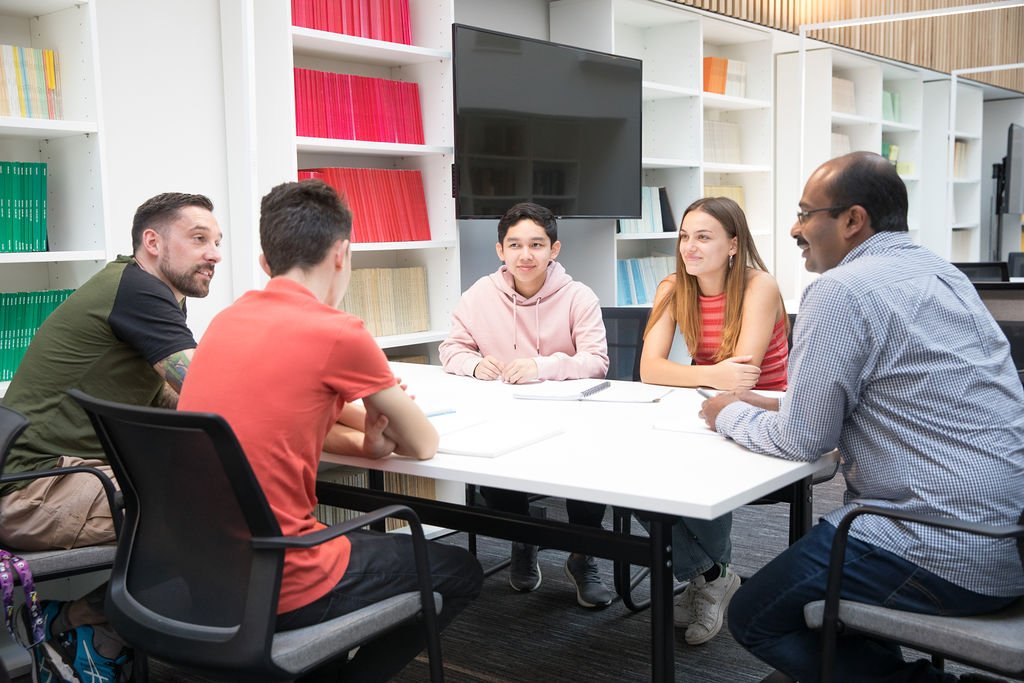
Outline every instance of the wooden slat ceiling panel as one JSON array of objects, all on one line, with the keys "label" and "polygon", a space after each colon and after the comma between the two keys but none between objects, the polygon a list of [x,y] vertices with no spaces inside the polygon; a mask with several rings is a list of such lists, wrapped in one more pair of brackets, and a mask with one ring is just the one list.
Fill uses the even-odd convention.
[{"label": "wooden slat ceiling panel", "polygon": [[[822,30],[808,34],[812,38],[947,73],[958,69],[1024,62],[1024,6],[995,10],[880,24]],[[672,0],[679,3],[797,34],[799,25],[879,15],[895,14],[972,4],[983,4],[990,0],[870,0],[829,2],[820,0]],[[1024,93],[1024,69],[970,75],[974,79]]]}]

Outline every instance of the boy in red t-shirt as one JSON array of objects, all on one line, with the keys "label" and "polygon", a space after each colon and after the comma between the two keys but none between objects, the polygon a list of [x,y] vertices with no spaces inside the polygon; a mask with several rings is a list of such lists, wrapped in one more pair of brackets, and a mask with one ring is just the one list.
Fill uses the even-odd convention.
[{"label": "boy in red t-shirt", "polygon": [[[395,452],[421,459],[433,458],[439,440],[435,429],[397,382],[384,355],[359,318],[336,309],[349,283],[351,213],[332,188],[318,180],[280,184],[262,199],[260,223],[261,265],[272,278],[264,289],[248,292],[213,319],[195,352],[179,402],[179,409],[219,413],[232,425],[285,535],[301,535],[324,527],[313,516],[317,467],[322,450],[376,459]],[[278,630],[290,630],[339,616],[381,599],[417,588],[410,536],[357,531],[311,549],[289,550],[285,557],[277,619]],[[478,561],[462,548],[429,543],[434,589],[444,597],[439,622],[443,627],[479,593],[483,575]],[[346,680],[384,680],[394,675],[423,648],[422,627],[411,623],[361,647],[355,657],[340,667]]]}]

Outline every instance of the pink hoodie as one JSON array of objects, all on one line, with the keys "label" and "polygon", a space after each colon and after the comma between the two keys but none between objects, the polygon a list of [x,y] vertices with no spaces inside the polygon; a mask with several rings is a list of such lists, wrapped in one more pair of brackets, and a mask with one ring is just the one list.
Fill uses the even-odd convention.
[{"label": "pink hoodie", "polygon": [[532,358],[537,362],[539,379],[556,380],[605,377],[609,365],[605,330],[598,298],[589,287],[572,279],[557,261],[548,264],[545,282],[537,294],[527,300],[514,291],[514,279],[503,264],[496,272],[481,278],[463,294],[454,314],[451,331],[439,348],[442,365],[448,373],[470,376],[483,356],[490,355],[504,363],[521,358]]}]

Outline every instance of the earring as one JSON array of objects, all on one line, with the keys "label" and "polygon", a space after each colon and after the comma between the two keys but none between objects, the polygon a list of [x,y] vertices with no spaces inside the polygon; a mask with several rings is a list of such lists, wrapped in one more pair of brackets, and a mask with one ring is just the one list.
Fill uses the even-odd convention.
[{"label": "earring", "polygon": [[734,259],[734,255],[730,254],[729,258],[728,267],[731,269],[733,266]]}]

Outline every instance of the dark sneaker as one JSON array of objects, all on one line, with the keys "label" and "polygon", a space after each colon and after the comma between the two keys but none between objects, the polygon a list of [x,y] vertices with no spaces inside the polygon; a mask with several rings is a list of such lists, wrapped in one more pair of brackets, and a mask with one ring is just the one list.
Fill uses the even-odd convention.
[{"label": "dark sneaker", "polygon": [[[32,683],[61,683],[62,679],[55,670],[47,654],[52,650],[46,644],[54,638],[51,632],[51,624],[54,618],[58,615],[63,603],[56,601],[41,601],[39,605],[43,624],[44,641],[33,646],[33,633],[30,612],[24,604],[19,609],[19,618],[17,622],[18,634],[22,645],[31,651],[32,659]],[[70,669],[64,668],[65,673],[69,673]]]},{"label": "dark sneaker", "polygon": [[538,549],[536,545],[515,542],[512,544],[509,573],[509,582],[514,589],[521,592],[531,592],[540,586],[542,578],[538,560]]},{"label": "dark sneaker", "polygon": [[590,608],[607,606],[612,602],[615,596],[613,592],[606,587],[601,578],[597,566],[596,560],[591,556],[571,554],[564,565],[564,573],[573,583],[576,589],[577,601],[580,606]]}]

